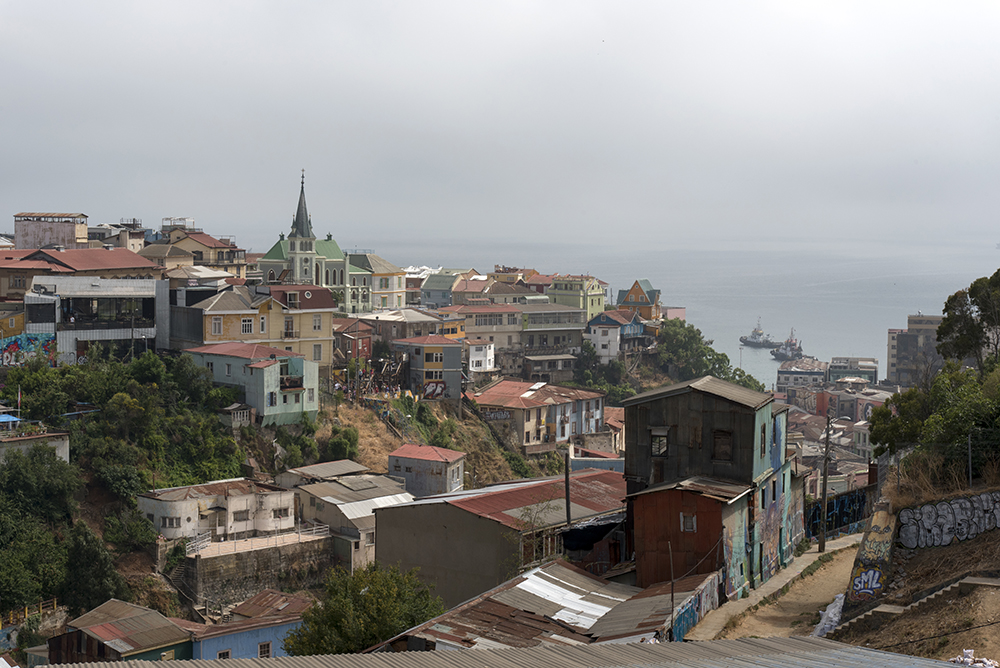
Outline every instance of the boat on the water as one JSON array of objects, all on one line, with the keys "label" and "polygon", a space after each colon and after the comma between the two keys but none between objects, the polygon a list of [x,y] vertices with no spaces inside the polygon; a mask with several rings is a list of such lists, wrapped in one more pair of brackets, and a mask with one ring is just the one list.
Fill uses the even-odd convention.
[{"label": "boat on the water", "polygon": [[769,335],[765,334],[761,327],[760,318],[758,318],[757,326],[753,329],[749,335],[740,337],[740,342],[743,346],[762,348],[778,348],[782,343],[773,340]]},{"label": "boat on the water", "polygon": [[799,359],[803,357],[803,353],[801,343],[795,338],[794,329],[792,329],[789,338],[780,344],[777,348],[770,351],[771,355],[777,360],[782,361]]}]

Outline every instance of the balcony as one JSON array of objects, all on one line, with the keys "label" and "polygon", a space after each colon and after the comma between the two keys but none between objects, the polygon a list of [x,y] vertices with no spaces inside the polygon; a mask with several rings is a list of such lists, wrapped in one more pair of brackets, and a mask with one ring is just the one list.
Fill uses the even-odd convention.
[{"label": "balcony", "polygon": [[282,339],[295,339],[300,338],[300,330],[284,330],[282,334]]},{"label": "balcony", "polygon": [[303,389],[303,376],[280,376],[280,390],[285,391],[300,389]]}]

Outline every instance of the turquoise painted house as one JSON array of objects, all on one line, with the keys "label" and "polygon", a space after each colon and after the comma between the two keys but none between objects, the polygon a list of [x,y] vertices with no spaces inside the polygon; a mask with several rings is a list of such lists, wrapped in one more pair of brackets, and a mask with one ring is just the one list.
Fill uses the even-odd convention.
[{"label": "turquoise painted house", "polygon": [[626,401],[625,473],[628,484],[627,525],[636,555],[637,585],[642,587],[670,579],[670,573],[710,573],[722,570],[726,596],[737,599],[768,579],[791,560],[795,542],[802,533],[802,509],[793,505],[793,487],[803,481],[792,476],[790,460],[786,459],[787,433],[787,406],[775,403],[773,396],[707,376],[636,395]]},{"label": "turquoise painted house", "polygon": [[252,406],[256,423],[266,425],[299,423],[304,412],[311,420],[315,420],[319,408],[318,385],[318,366],[316,362],[306,360],[298,353],[257,344],[229,342],[204,346],[184,351],[193,357],[196,364],[209,370],[215,383],[238,387],[245,392],[245,403]]}]

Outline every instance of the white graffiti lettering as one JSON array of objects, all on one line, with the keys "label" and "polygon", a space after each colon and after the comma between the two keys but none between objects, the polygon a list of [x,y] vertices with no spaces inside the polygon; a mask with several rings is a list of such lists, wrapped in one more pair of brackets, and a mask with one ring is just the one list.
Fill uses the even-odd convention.
[{"label": "white graffiti lettering", "polygon": [[882,572],[877,569],[868,569],[859,573],[852,581],[852,593],[859,595],[878,596],[881,592],[883,588],[882,579]]},{"label": "white graffiti lettering", "polygon": [[906,508],[899,512],[899,542],[909,549],[949,545],[955,540],[962,541],[974,538],[981,533],[995,529],[1000,523],[1000,492],[978,494],[972,497],[954,499],[925,505],[918,508]]}]

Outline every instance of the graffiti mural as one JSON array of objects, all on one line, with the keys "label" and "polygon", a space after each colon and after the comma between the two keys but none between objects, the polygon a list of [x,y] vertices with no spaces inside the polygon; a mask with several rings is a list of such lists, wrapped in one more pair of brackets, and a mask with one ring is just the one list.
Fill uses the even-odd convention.
[{"label": "graffiti mural", "polygon": [[747,500],[745,496],[735,504],[726,508],[723,515],[723,548],[725,560],[725,588],[727,596],[731,599],[739,598],[744,595],[744,590],[749,586],[746,577],[746,545],[750,545],[746,520]]},{"label": "graffiti mural", "polygon": [[499,410],[501,409],[493,410],[482,410],[482,419],[489,421],[496,420],[511,420],[511,412],[507,410]]},{"label": "graffiti mural", "polygon": [[1000,523],[1000,491],[923,505],[918,508],[907,508],[899,511],[899,543],[910,549],[927,547],[948,545],[955,541],[962,541],[973,538],[981,533],[995,529]]},{"label": "graffiti mural", "polygon": [[0,366],[18,366],[40,354],[53,360],[55,349],[55,336],[50,334],[22,334],[15,336],[0,339]]},{"label": "graffiti mural", "polygon": [[[875,485],[870,485],[864,488],[853,490],[828,498],[827,503],[827,533],[829,538],[830,533],[860,528],[860,524],[868,517],[874,504]],[[817,537],[820,533],[821,527],[820,502],[816,501],[806,509],[806,527],[809,537]]]},{"label": "graffiti mural", "polygon": [[445,396],[446,385],[445,381],[429,381],[424,384],[423,393],[423,397],[426,399],[439,399]]},{"label": "graffiti mural", "polygon": [[778,502],[771,502],[766,510],[763,523],[758,525],[758,539],[763,549],[760,567],[759,582],[764,582],[774,575],[778,570],[780,566],[779,556],[781,519],[779,506]]},{"label": "graffiti mural", "polygon": [[708,577],[689,598],[676,608],[674,613],[673,634],[674,641],[683,641],[687,632],[693,627],[709,612],[719,607],[718,591],[721,578],[721,571]]},{"label": "graffiti mural", "polygon": [[882,596],[892,570],[892,556],[893,542],[897,523],[895,515],[891,512],[888,501],[882,501],[877,504],[869,526],[858,550],[848,587],[845,604],[845,611],[855,608],[867,601],[871,601]]}]

